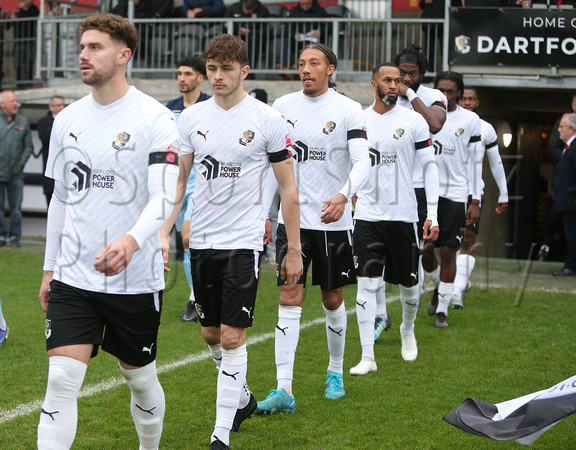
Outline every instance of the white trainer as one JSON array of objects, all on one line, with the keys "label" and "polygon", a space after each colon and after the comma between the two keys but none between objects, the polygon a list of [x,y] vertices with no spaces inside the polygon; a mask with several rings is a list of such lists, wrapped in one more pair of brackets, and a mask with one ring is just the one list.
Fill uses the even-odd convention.
[{"label": "white trainer", "polygon": [[401,342],[402,346],[401,355],[405,361],[412,361],[416,360],[418,353],[417,342],[415,338],[415,334],[413,333],[407,335],[402,332],[402,324],[400,328],[401,336]]},{"label": "white trainer", "polygon": [[350,375],[364,375],[368,373],[377,371],[377,366],[375,361],[371,359],[367,358],[362,358],[359,364],[354,367],[350,369]]}]

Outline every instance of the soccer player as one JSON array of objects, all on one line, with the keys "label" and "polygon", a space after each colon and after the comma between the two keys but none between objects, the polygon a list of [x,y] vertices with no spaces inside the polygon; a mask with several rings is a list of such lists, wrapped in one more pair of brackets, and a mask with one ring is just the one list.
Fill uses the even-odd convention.
[{"label": "soccer player", "polygon": [[38,449],[69,448],[73,443],[77,426],[77,398],[91,357],[96,356],[99,347],[118,358],[121,372],[131,391],[130,407],[141,449],[157,449],[160,441],[165,408],[164,394],[158,379],[155,361],[164,283],[163,258],[159,231],[174,203],[179,170],[178,165],[179,146],[176,126],[173,115],[166,107],[127,84],[125,69],[137,46],[138,38],[135,28],[127,19],[110,14],[88,16],[81,24],[80,71],[83,82],[92,87],[92,93],[66,108],[55,119],[51,136],[46,175],[55,180],[55,190],[48,212],[44,273],[39,295],[41,305],[46,314],[45,335],[49,361],[48,382],[38,428]]},{"label": "soccer player", "polygon": [[[312,262],[313,273],[312,284],[320,285],[326,320],[327,341],[330,356],[324,397],[337,400],[345,395],[343,383],[343,364],[347,319],[343,295],[343,286],[356,283],[356,278],[351,247],[351,232],[352,226],[351,199],[368,175],[370,164],[364,116],[360,105],[335,91],[330,77],[337,67],[337,58],[331,49],[322,44],[310,44],[301,51],[298,64],[303,90],[279,98],[273,105],[283,116],[290,127],[297,164],[295,169],[301,208],[301,236],[305,274],[292,286],[278,279],[280,303],[275,334],[275,352],[278,385],[266,399],[258,403],[258,413],[294,412],[296,404],[292,391],[293,368],[298,341],[306,273]],[[277,230],[277,264],[287,251],[285,224],[289,217],[282,212]]]},{"label": "soccer player", "polygon": [[[401,80],[397,87],[398,95],[398,105],[411,109],[421,114],[428,124],[432,136],[441,130],[446,118],[447,99],[440,91],[420,85],[428,68],[428,60],[418,45],[409,45],[394,57],[394,64],[400,68]],[[427,216],[427,207],[425,186],[422,168],[417,158],[414,170],[414,185],[418,206],[418,237],[423,240],[423,226]],[[375,330],[374,337],[376,341],[381,333],[391,327],[391,320],[387,313],[386,307],[384,278],[381,278],[377,293],[377,314],[374,326]],[[422,272],[419,277],[420,287],[424,278]]]},{"label": "soccer player", "polygon": [[[463,308],[463,299],[464,292],[469,290],[471,285],[469,280],[475,264],[475,254],[474,250],[479,229],[480,220],[475,224],[466,225],[459,254],[456,259],[456,274],[454,284],[454,291],[450,300],[450,307],[458,309]],[[492,125],[480,118],[481,126],[481,144],[479,148],[478,160],[481,164],[484,159],[484,154],[487,154],[491,171],[499,190],[498,204],[496,208],[496,214],[503,214],[508,208],[508,192],[505,173],[497,142],[498,137]],[[472,87],[465,87],[463,95],[459,102],[459,106],[476,113],[479,103],[476,89]],[[484,184],[482,181],[480,194],[483,195]],[[468,206],[472,199],[469,195]]]},{"label": "soccer player", "polygon": [[355,206],[354,253],[358,266],[358,289],[356,301],[356,309],[362,349],[362,359],[359,364],[349,370],[352,375],[363,375],[377,370],[374,354],[374,331],[373,327],[376,311],[376,297],[380,278],[383,272],[387,282],[399,285],[403,314],[403,322],[400,328],[402,343],[402,358],[407,361],[416,360],[418,352],[414,331],[414,323],[418,309],[420,293],[418,283],[420,253],[416,225],[418,221],[417,204],[413,183],[414,164],[416,159],[420,161],[426,183],[427,216],[424,225],[424,238],[433,242],[438,236],[437,206],[438,200],[438,173],[428,125],[420,114],[396,104],[398,96],[397,86],[401,83],[400,70],[390,62],[374,67],[371,85],[375,92],[375,103],[365,111],[369,140],[372,146],[370,153],[372,167],[368,179],[359,190]]},{"label": "soccer player", "polygon": [[[440,187],[438,211],[440,233],[436,244],[440,249],[441,263],[440,267],[434,253],[434,244],[425,244],[423,251],[423,266],[427,273],[439,271],[439,280],[434,284],[438,292],[438,303],[435,309],[435,327],[440,328],[448,327],[447,315],[449,303],[453,293],[456,270],[456,253],[461,244],[464,226],[477,223],[480,213],[479,208],[482,179],[482,168],[479,162],[481,134],[480,119],[476,114],[461,107],[457,103],[464,91],[462,76],[456,72],[448,71],[438,73],[434,82],[434,87],[442,92],[448,100],[448,109],[447,118],[442,130],[433,137],[440,182]],[[469,193],[473,197],[470,206],[466,205]],[[429,313],[434,310],[433,297],[429,306]]]},{"label": "soccer player", "polygon": [[4,316],[3,316],[1,304],[1,299],[0,302],[0,346],[4,343],[7,338],[9,334],[9,327],[5,320]]},{"label": "soccer player", "polygon": [[[204,337],[219,368],[216,403],[216,423],[211,439],[210,449],[228,449],[230,429],[237,431],[240,424],[256,410],[256,401],[246,385],[247,362],[246,329],[252,325],[258,281],[258,259],[263,243],[265,215],[262,211],[263,187],[270,163],[279,185],[283,215],[287,217],[288,251],[281,265],[280,276],[289,284],[296,282],[302,272],[298,196],[294,175],[289,129],[279,113],[245,92],[243,82],[249,72],[246,43],[240,37],[223,34],[211,40],[204,54],[209,82],[214,93],[211,99],[188,108],[181,114],[178,125],[182,154],[178,194],[183,194],[192,164],[196,175],[190,231],[191,265],[196,304]],[[161,232],[166,237],[180,208],[178,204]]]},{"label": "soccer player", "polygon": [[[206,75],[205,65],[201,58],[194,56],[185,56],[177,62],[178,71],[177,75],[179,86],[179,90],[183,95],[168,102],[166,106],[174,112],[177,121],[181,112],[190,105],[207,100],[210,96],[200,91],[200,86]],[[194,189],[195,181],[194,173],[192,171],[187,186],[183,206],[179,215],[176,221],[176,226],[177,232],[181,233],[182,245],[184,249],[184,255],[183,262],[185,273],[190,289],[190,296],[184,312],[180,316],[183,322],[187,322],[198,321],[198,316],[194,304],[194,295],[190,267],[189,247],[188,242],[189,237],[190,217],[193,209],[192,194]]]}]

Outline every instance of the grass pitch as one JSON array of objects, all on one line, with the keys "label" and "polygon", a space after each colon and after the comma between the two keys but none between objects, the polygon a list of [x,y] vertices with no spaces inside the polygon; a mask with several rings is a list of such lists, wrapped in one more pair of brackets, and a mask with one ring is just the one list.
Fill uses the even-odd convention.
[{"label": "grass pitch", "polygon": [[[347,371],[359,362],[361,354],[355,313],[349,314],[344,381],[347,396],[337,401],[326,400],[323,395],[328,355],[319,288],[311,286],[307,288],[295,369],[294,392],[298,407],[293,415],[256,416],[242,424],[240,432],[231,434],[232,449],[304,449],[419,448],[428,449],[517,448],[516,442],[498,442],[468,435],[440,420],[467,397],[497,403],[552,386],[576,373],[574,352],[576,299],[572,280],[563,280],[560,289],[549,273],[560,265],[536,263],[527,272],[525,263],[506,260],[479,261],[475,274],[475,288],[465,297],[463,311],[449,310],[449,329],[437,330],[425,310],[430,294],[424,294],[416,325],[419,355],[415,362],[403,362],[400,352],[401,309],[394,286],[388,292],[392,329],[383,333],[375,348],[378,371],[362,377],[351,377]],[[31,449],[36,447],[36,428],[45,388],[48,365],[44,345],[44,318],[37,297],[42,271],[43,252],[25,247],[20,250],[1,249],[0,293],[3,311],[11,329],[9,338],[0,349],[0,449]],[[161,449],[207,448],[214,423],[216,370],[200,334],[199,323],[182,323],[177,315],[183,311],[189,293],[180,263],[168,277],[168,288],[165,292],[157,362],[167,405]],[[138,449],[138,443],[129,412],[129,390],[122,382],[116,359],[102,352],[91,361],[79,403],[79,424],[74,449]],[[276,385],[273,333],[277,318],[278,295],[272,270],[263,270],[253,329],[249,330],[248,383],[259,401]],[[536,449],[568,449],[575,448],[576,420],[571,416],[550,430],[531,446]],[[346,309],[354,308],[355,288],[345,290]]]}]

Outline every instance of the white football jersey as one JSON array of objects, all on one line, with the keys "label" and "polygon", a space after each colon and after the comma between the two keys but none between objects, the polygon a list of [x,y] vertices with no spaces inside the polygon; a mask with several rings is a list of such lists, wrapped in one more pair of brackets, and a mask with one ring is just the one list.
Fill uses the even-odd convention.
[{"label": "white football jersey", "polygon": [[[344,214],[340,220],[327,224],[321,223],[322,208],[326,202],[338,194],[347,181],[351,171],[352,165],[348,141],[365,135],[365,118],[360,104],[329,88],[325,94],[313,98],[307,96],[301,91],[286,95],[276,100],[273,105],[282,115],[288,124],[292,138],[295,161],[295,173],[300,205],[300,229],[340,231],[352,229],[351,201],[347,202]],[[285,223],[280,212],[278,222]],[[366,139],[366,153],[370,146]]]},{"label": "white football jersey", "polygon": [[[481,144],[482,144],[479,148],[478,161],[484,161],[485,152],[489,149],[498,145],[498,137],[496,132],[492,125],[484,120],[480,118],[481,126]],[[483,195],[484,191],[485,184],[482,179],[481,186],[481,190],[480,194]]]},{"label": "white football jersey", "polygon": [[[416,93],[419,98],[427,107],[435,106],[447,111],[447,100],[444,94],[438,90],[420,85]],[[414,166],[414,172],[413,176],[415,188],[424,188],[424,179],[422,167],[418,160],[417,160]],[[398,99],[397,104],[405,107],[409,109],[413,109],[411,103],[406,96],[399,96]],[[435,137],[433,133],[431,137]]]},{"label": "white football jersey", "polygon": [[394,108],[382,115],[376,112],[370,107],[365,110],[368,132],[368,138],[371,144],[370,155],[372,165],[368,179],[359,191],[355,209],[355,219],[371,221],[400,221],[412,223],[418,222],[417,205],[412,176],[418,150],[429,148],[432,146],[428,124],[420,114],[396,104]]},{"label": "white football jersey", "polygon": [[456,110],[448,112],[446,121],[441,131],[432,137],[438,167],[440,186],[439,195],[455,202],[467,202],[468,194],[473,192],[471,187],[474,181],[470,173],[474,162],[480,152],[481,130],[480,119],[476,114],[457,105]]},{"label": "white football jersey", "polygon": [[[163,105],[132,86],[124,97],[109,105],[101,106],[89,95],[70,105],[56,116],[52,130],[46,172],[47,176],[65,184],[68,190],[65,220],[61,245],[54,270],[54,279],[75,287],[91,291],[121,294],[133,294],[155,292],[164,288],[163,258],[161,252],[160,233],[142,243],[127,268],[118,275],[109,277],[95,270],[93,266],[97,254],[106,244],[123,236],[134,226],[148,202],[148,169],[155,155],[170,153],[174,159],[179,151],[176,125],[173,114]],[[167,205],[166,216],[170,214],[172,205]]]},{"label": "white football jersey", "polygon": [[178,124],[178,131],[183,155],[193,153],[196,185],[193,195],[194,209],[191,216],[190,235],[190,248],[227,250],[240,249],[263,250],[264,216],[262,212],[263,188],[270,162],[284,150],[291,150],[290,135],[288,127],[280,114],[269,106],[248,95],[241,102],[227,111],[216,104],[213,98],[186,108],[181,114]]}]

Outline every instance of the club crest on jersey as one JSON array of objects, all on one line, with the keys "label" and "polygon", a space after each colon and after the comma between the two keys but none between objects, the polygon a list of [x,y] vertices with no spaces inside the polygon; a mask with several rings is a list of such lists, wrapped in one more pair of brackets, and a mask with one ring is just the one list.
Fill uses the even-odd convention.
[{"label": "club crest on jersey", "polygon": [[458,128],[456,132],[455,131],[455,136],[457,137],[461,137],[464,133],[464,129],[462,128]]},{"label": "club crest on jersey", "polygon": [[47,319],[45,322],[45,338],[47,339],[51,337],[52,330],[51,329],[51,320]]},{"label": "club crest on jersey", "polygon": [[246,130],[244,131],[243,131],[240,139],[239,142],[241,145],[246,146],[253,145],[253,141],[255,136],[254,132],[250,130]]},{"label": "club crest on jersey", "polygon": [[194,305],[198,314],[198,316],[201,318],[199,319],[204,319],[205,315],[203,311],[203,307],[196,302],[195,301]]},{"label": "club crest on jersey", "polygon": [[115,140],[112,144],[113,147],[117,150],[122,150],[126,148],[130,139],[130,135],[126,132],[122,132],[117,135]]},{"label": "club crest on jersey", "polygon": [[354,268],[357,269],[358,269],[358,258],[355,254],[353,257]]},{"label": "club crest on jersey", "polygon": [[393,138],[397,140],[401,139],[404,135],[405,134],[405,130],[401,128],[397,128],[394,133],[393,136]]},{"label": "club crest on jersey", "polygon": [[329,135],[334,133],[336,127],[336,123],[332,121],[328,121],[323,129],[323,133],[327,135]]}]

